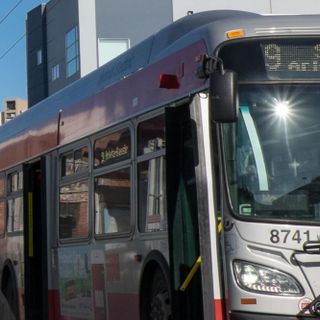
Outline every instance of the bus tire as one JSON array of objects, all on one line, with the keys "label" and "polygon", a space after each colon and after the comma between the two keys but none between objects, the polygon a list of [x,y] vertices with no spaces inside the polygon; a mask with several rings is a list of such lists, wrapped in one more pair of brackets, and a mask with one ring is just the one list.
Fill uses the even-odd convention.
[{"label": "bus tire", "polygon": [[15,278],[9,269],[8,266],[5,270],[4,275],[2,281],[2,286],[1,291],[2,289],[3,294],[6,298],[8,303],[15,318],[17,320],[19,319],[19,315],[18,300],[17,288]]},{"label": "bus tire", "polygon": [[169,278],[161,268],[158,266],[153,269],[153,273],[148,276],[145,280],[145,285],[143,285],[142,299],[141,308],[141,320],[168,320],[172,319],[171,302],[171,296]]}]

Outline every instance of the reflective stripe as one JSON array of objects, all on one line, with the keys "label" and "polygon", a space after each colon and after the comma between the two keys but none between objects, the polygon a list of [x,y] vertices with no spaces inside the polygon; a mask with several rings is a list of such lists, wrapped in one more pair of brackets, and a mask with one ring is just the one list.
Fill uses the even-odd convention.
[{"label": "reflective stripe", "polygon": [[269,190],[267,174],[265,163],[261,146],[260,141],[258,137],[255,125],[253,120],[248,106],[241,106],[240,108],[248,133],[253,152],[256,164],[259,183],[259,187],[260,191],[267,191]]}]

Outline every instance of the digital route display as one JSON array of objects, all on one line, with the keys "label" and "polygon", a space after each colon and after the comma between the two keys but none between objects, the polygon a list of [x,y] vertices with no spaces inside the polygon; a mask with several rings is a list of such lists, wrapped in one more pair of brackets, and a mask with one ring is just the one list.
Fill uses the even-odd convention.
[{"label": "digital route display", "polygon": [[290,78],[303,79],[312,79],[319,78],[320,74],[320,43],[302,44],[291,44],[281,43],[281,41],[276,41],[278,42],[262,43],[261,44],[262,51],[264,56],[266,72],[269,79],[286,79]]}]

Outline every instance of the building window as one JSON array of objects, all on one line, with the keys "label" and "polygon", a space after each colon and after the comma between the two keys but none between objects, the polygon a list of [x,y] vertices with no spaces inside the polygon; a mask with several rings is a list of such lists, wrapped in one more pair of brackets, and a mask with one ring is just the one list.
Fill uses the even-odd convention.
[{"label": "building window", "polygon": [[128,39],[99,39],[98,42],[98,52],[99,66],[101,66],[119,55],[129,49],[130,45],[130,40]]},{"label": "building window", "polygon": [[9,110],[16,110],[16,101],[14,100],[7,100],[6,103],[6,109]]},{"label": "building window", "polygon": [[60,69],[59,64],[57,64],[53,66],[51,70],[52,76],[51,74],[52,80],[53,81],[57,80],[60,76]]},{"label": "building window", "polygon": [[36,61],[37,65],[38,65],[42,64],[43,60],[42,62],[42,50],[40,49],[36,51]]},{"label": "building window", "polygon": [[66,73],[67,77],[69,77],[75,74],[79,69],[79,41],[78,32],[78,28],[77,26],[72,29],[66,34],[65,42],[66,48]]}]

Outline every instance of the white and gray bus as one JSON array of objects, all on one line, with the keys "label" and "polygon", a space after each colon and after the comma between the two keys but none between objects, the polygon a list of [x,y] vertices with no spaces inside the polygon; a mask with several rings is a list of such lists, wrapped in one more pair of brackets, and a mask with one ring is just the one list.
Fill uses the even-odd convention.
[{"label": "white and gray bus", "polygon": [[211,11],[188,16],[170,25],[87,76],[48,98],[0,128],[0,286],[18,320],[30,319],[71,320],[86,319],[105,320],[198,319],[213,320],[272,320],[315,319],[320,317],[320,112],[320,16],[265,16],[241,11]]}]

